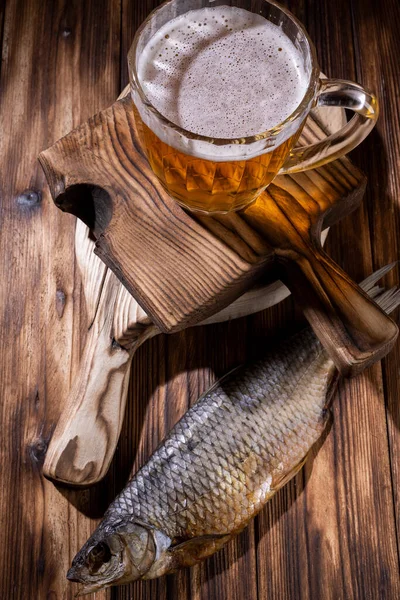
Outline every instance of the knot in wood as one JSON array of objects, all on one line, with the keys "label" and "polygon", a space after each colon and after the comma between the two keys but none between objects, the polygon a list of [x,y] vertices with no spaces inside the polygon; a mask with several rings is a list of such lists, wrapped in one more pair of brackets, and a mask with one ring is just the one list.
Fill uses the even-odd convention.
[{"label": "knot in wood", "polygon": [[27,189],[19,195],[17,199],[17,203],[21,205],[30,206],[34,206],[40,204],[42,197],[41,192],[35,189]]},{"label": "knot in wood", "polygon": [[47,451],[48,445],[48,441],[41,437],[39,437],[31,442],[28,448],[31,459],[37,463],[43,464],[45,456]]},{"label": "knot in wood", "polygon": [[61,319],[63,315],[65,307],[66,301],[66,296],[63,290],[61,289],[57,289],[56,292],[56,311],[59,318]]}]

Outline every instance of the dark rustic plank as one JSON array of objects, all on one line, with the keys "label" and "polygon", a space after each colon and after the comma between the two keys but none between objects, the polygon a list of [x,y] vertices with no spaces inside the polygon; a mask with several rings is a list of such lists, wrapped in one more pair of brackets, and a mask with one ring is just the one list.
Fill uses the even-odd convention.
[{"label": "dark rustic plank", "polygon": [[[1,75],[1,210],[2,216],[1,261],[4,284],[1,288],[1,396],[3,400],[1,410],[2,429],[0,456],[2,483],[0,495],[0,544],[2,548],[0,566],[0,597],[20,599],[33,598],[73,598],[74,588],[65,580],[65,572],[76,549],[88,535],[93,525],[81,512],[93,511],[94,494],[78,494],[57,489],[40,474],[47,443],[61,408],[59,399],[67,393],[76,368],[87,325],[81,304],[79,280],[76,276],[74,264],[74,219],[59,215],[52,205],[37,158],[38,153],[95,111],[107,105],[118,94],[120,21],[119,0],[107,0],[80,2],[16,0],[7,2],[5,15]],[[98,594],[96,598],[105,598],[107,594]]]},{"label": "dark rustic plank", "polygon": [[[395,536],[391,506],[391,485],[388,458],[383,395],[380,367],[375,367],[355,380],[343,383],[333,403],[334,423],[331,431],[315,458],[294,481],[277,495],[259,517],[258,574],[260,598],[296,598],[396,598],[399,593]],[[315,42],[322,69],[329,76],[356,80],[355,57],[352,40],[353,23],[348,2],[308,1],[305,14],[309,33]],[[373,268],[369,232],[370,219],[366,203],[360,209],[331,230],[328,240],[328,251],[356,280],[360,280]],[[364,61],[368,60],[370,45],[364,40]],[[357,29],[365,14],[361,1]],[[380,539],[382,530],[389,532],[385,540]],[[370,182],[368,190],[374,190],[374,181]],[[358,154],[366,152],[363,144]],[[369,84],[361,76],[360,83]],[[370,175],[369,168],[364,164],[364,169]],[[375,186],[374,201],[378,200]]]},{"label": "dark rustic plank", "polygon": [[[400,116],[398,75],[399,71],[400,39],[395,23],[400,23],[400,4],[395,0],[386,0],[381,6],[371,1],[352,0],[353,24],[355,35],[356,61],[357,74],[368,87],[377,90],[380,99],[381,113],[380,119],[366,152],[357,151],[357,162],[369,173],[370,183],[366,198],[371,225],[370,234],[373,262],[375,267],[400,258],[399,232],[400,226]],[[400,346],[398,342],[395,349],[383,362],[383,384],[386,400],[390,455],[395,515],[399,539],[400,534],[400,402],[399,372],[400,358]],[[398,267],[391,274],[388,282],[393,285],[399,281],[400,274]]]},{"label": "dark rustic plank", "polygon": [[[0,56],[2,56],[3,41],[4,25],[4,19],[6,7],[6,0],[0,0]],[[2,62],[0,62],[0,78],[1,76],[1,68]]]}]

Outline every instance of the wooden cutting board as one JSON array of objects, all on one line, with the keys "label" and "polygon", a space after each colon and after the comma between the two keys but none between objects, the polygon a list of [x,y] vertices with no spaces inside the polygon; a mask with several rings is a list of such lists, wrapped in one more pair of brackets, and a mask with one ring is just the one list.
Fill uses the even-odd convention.
[{"label": "wooden cutting board", "polygon": [[[108,469],[116,447],[124,414],[131,361],[136,349],[148,338],[161,332],[118,279],[94,253],[95,243],[84,223],[78,220],[76,231],[76,253],[78,265],[81,272],[89,320],[89,333],[78,376],[74,383],[48,450],[44,470],[46,476],[65,483],[80,486],[87,486],[95,483],[104,477]],[[307,194],[319,197],[321,192],[334,203],[335,199],[344,196],[347,200],[346,206],[349,211],[360,203],[365,188],[366,178],[345,158],[327,167],[306,173],[280,178],[279,184],[297,194]],[[266,308],[285,298],[290,292],[280,280],[266,282],[262,278],[257,284],[223,310],[205,320],[203,324],[237,318]],[[331,132],[338,130],[343,124],[345,118],[344,111],[334,108],[313,113],[316,125],[303,133],[303,144],[322,135],[322,129]]]},{"label": "wooden cutting board", "polygon": [[[365,183],[364,176],[345,159],[311,172],[292,177],[279,176],[253,204],[239,213],[215,216],[201,216],[186,213],[165,191],[152,172],[140,146],[135,126],[131,100],[128,95],[89,120],[40,155],[53,198],[59,207],[78,216],[90,227],[96,239],[96,253],[116,275],[162,332],[173,332],[200,322],[226,307],[242,294],[273,267],[295,295],[312,327],[343,375],[354,375],[385,355],[393,345],[398,332],[396,325],[367,296],[323,251],[320,242],[321,227],[330,225],[351,211],[359,200],[358,191]],[[317,115],[310,115],[303,131],[303,144],[323,139],[324,127]]]}]

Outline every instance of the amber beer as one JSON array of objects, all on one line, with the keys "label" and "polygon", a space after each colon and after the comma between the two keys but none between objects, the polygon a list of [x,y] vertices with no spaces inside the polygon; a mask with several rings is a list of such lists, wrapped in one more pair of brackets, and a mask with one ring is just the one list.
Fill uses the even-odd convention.
[{"label": "amber beer", "polygon": [[139,114],[135,111],[139,135],[143,145],[146,149],[147,156],[152,169],[169,194],[175,198],[181,204],[193,210],[211,212],[227,212],[231,210],[239,210],[255,200],[274,178],[281,168],[286,159],[288,153],[295,143],[300,131],[272,151],[247,160],[217,162],[195,157],[184,153],[170,146],[164,142],[148,127],[142,121]]},{"label": "amber beer", "polygon": [[261,16],[240,8],[224,6],[192,10],[167,22],[148,41],[138,58],[138,77],[147,99],[156,110],[172,124],[185,131],[188,136],[179,138],[173,127],[169,130],[161,127],[138,106],[135,111],[138,129],[152,169],[168,192],[182,204],[194,210],[226,212],[247,206],[269,184],[281,168],[299,135],[301,127],[289,132],[279,145],[246,154],[248,139],[262,140],[264,132],[272,130],[290,117],[304,95],[308,83],[301,56],[291,41],[282,30]]}]

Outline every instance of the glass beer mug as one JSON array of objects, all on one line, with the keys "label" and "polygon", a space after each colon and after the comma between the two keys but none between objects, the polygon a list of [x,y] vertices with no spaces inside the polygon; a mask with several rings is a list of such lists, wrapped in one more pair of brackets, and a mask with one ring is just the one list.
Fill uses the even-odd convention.
[{"label": "glass beer mug", "polygon": [[[321,79],[314,46],[301,23],[285,8],[270,0],[169,0],[153,11],[138,30],[128,56],[132,98],[139,135],[152,169],[169,194],[190,211],[225,212],[241,209],[255,200],[279,173],[293,173],[324,165],[350,151],[366,137],[378,118],[378,105],[376,97],[355,83],[332,79]],[[316,143],[303,147],[295,147],[309,112],[315,106],[338,106],[353,110],[356,114],[341,130]]]}]

